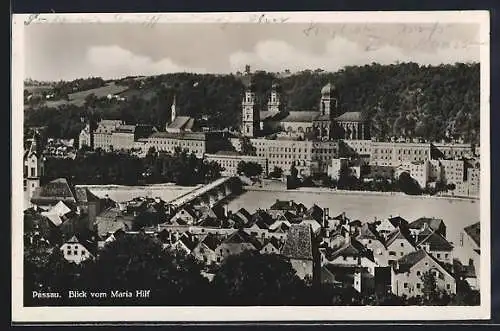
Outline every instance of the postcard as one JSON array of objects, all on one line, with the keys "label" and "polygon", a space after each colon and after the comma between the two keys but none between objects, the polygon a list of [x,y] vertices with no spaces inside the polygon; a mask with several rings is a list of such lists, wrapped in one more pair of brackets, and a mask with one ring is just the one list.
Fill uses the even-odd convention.
[{"label": "postcard", "polygon": [[437,12],[316,12],[101,14],[30,14],[13,16],[12,65],[12,212],[12,320],[18,322],[172,322],[473,320],[490,318],[490,261],[489,14],[485,11]]}]

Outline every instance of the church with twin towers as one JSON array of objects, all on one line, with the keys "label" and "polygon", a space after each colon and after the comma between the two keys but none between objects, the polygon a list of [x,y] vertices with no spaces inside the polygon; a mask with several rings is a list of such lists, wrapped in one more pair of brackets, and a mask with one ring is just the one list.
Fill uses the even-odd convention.
[{"label": "church with twin towers", "polygon": [[332,140],[337,139],[360,140],[370,140],[370,124],[367,118],[360,111],[343,111],[340,106],[337,91],[332,83],[326,84],[321,90],[321,96],[318,102],[318,110],[288,111],[285,106],[281,85],[273,82],[267,104],[267,109],[259,109],[259,104],[254,83],[247,83],[242,103],[242,109],[241,132],[243,136],[254,138],[275,132],[280,132],[291,137],[299,137],[310,140]]}]

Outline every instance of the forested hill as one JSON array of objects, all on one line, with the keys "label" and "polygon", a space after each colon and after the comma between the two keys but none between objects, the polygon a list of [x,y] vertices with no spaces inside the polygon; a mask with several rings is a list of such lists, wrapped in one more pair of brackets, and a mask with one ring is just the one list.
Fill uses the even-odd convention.
[{"label": "forested hill", "polygon": [[[479,139],[479,118],[480,82],[479,63],[432,66],[420,66],[414,62],[389,65],[379,65],[351,66],[334,73],[327,73],[320,70],[302,72],[284,77],[261,71],[255,72],[252,77],[255,84],[261,107],[265,108],[272,82],[280,83],[287,110],[312,110],[318,108],[321,87],[330,81],[336,87],[341,108],[345,111],[363,111],[372,119],[372,131],[375,136],[384,137],[395,135],[418,136],[433,140],[440,140],[448,133],[476,143]],[[69,104],[58,105],[58,110],[43,104],[32,104],[25,107],[26,125],[38,126],[49,125],[49,134],[56,136],[75,136],[81,127],[80,114],[93,107],[102,118],[121,118],[129,122],[150,122],[162,128],[170,116],[170,107],[175,90],[177,94],[177,103],[180,114],[200,117],[208,115],[208,125],[220,127],[238,127],[239,123],[244,85],[242,78],[235,75],[216,75],[179,73],[137,78],[132,77],[113,82],[117,86],[124,86],[129,89],[118,93],[128,98],[123,102],[87,96],[83,105]]]}]

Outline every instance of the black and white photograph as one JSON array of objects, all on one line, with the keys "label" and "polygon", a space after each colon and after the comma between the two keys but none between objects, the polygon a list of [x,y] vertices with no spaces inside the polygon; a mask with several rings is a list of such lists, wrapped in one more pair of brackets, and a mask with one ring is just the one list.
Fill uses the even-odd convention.
[{"label": "black and white photograph", "polygon": [[168,321],[485,319],[490,317],[489,19],[488,12],[361,12],[145,14],[71,14],[15,15],[13,21],[12,191],[13,203],[13,316],[20,321]]}]

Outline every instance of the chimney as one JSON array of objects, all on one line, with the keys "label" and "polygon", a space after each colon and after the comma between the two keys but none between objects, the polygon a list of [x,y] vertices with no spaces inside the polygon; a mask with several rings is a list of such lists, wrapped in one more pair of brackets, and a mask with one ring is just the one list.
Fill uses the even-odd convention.
[{"label": "chimney", "polygon": [[293,206],[294,201],[292,200],[289,201],[290,206]]}]

